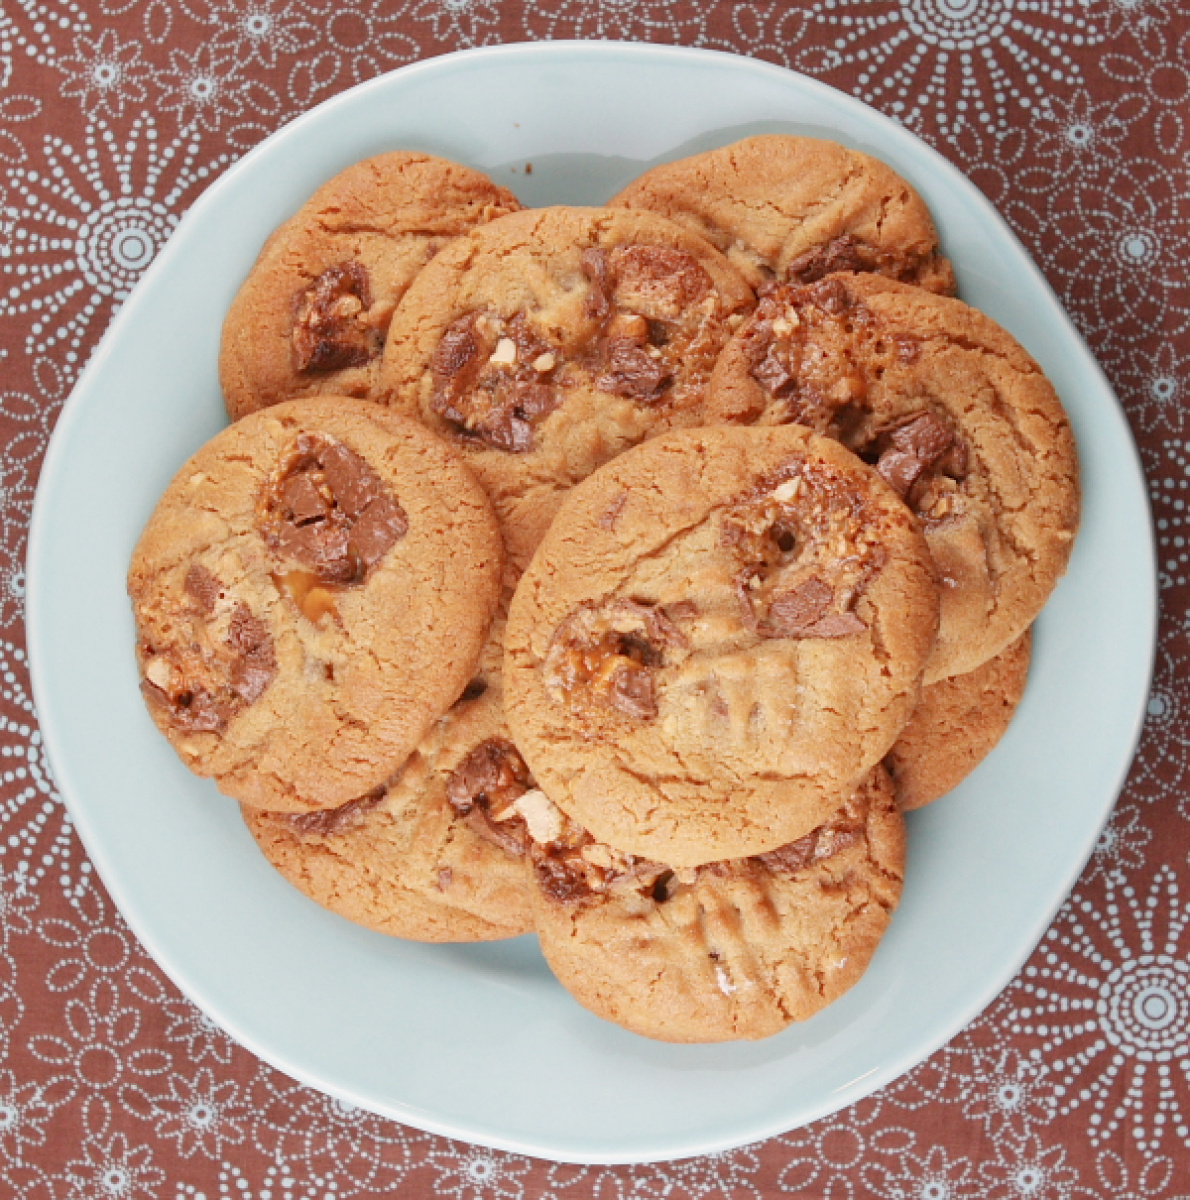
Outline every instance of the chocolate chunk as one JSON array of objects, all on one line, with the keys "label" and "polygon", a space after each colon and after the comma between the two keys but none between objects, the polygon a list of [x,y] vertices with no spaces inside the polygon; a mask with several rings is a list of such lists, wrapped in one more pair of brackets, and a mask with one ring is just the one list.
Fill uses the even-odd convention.
[{"label": "chocolate chunk", "polygon": [[362,583],[390,549],[408,530],[408,518],[382,479],[362,457],[328,435],[302,433],[283,457],[281,469],[262,499],[261,533],[271,549],[306,566],[321,583],[344,586]]},{"label": "chocolate chunk", "polygon": [[559,904],[574,904],[590,896],[592,892],[586,873],[569,859],[552,855],[533,855],[533,865],[537,886],[546,897]]},{"label": "chocolate chunk", "polygon": [[204,688],[195,688],[182,691],[172,696],[163,689],[146,679],[140,685],[142,694],[150,704],[164,711],[167,718],[176,728],[184,732],[210,732],[221,733],[226,729],[233,705],[219,700]]},{"label": "chocolate chunk", "polygon": [[831,315],[840,315],[850,310],[853,306],[853,300],[843,281],[833,277],[829,277],[806,287],[803,294],[809,301]]},{"label": "chocolate chunk", "polygon": [[754,856],[755,860],[773,871],[792,875],[804,869],[813,860],[820,830],[816,829],[800,839],[763,854]]},{"label": "chocolate chunk", "polygon": [[227,641],[234,653],[230,675],[230,688],[247,704],[251,704],[263,694],[276,674],[277,665],[272,637],[263,623],[254,616],[246,604],[240,603],[232,614]]},{"label": "chocolate chunk", "polygon": [[805,638],[829,639],[848,636],[861,632],[868,627],[854,612],[840,612],[842,613],[827,614],[803,630],[798,636]]},{"label": "chocolate chunk", "polygon": [[579,266],[591,285],[584,303],[584,314],[592,319],[599,320],[604,318],[610,313],[612,288],[607,251],[601,248],[589,248],[582,251]]},{"label": "chocolate chunk", "polygon": [[802,284],[817,282],[827,275],[837,271],[861,271],[867,268],[865,250],[853,235],[846,234],[803,254],[790,263],[787,270],[788,278],[791,282]]},{"label": "chocolate chunk", "polygon": [[650,355],[647,349],[625,338],[605,343],[604,356],[606,371],[594,381],[597,388],[608,393],[647,402],[658,399],[665,388],[673,382],[674,370],[660,359]]},{"label": "chocolate chunk", "polygon": [[210,570],[198,563],[193,563],[188,570],[183,585],[186,593],[199,602],[205,614],[209,615],[213,613],[216,602],[223,588],[219,580]]},{"label": "chocolate chunk", "polygon": [[450,407],[454,398],[473,382],[472,375],[492,351],[478,330],[478,313],[472,312],[463,315],[447,326],[431,358],[432,393],[431,406],[435,411],[454,420],[462,420],[462,414],[455,415]]},{"label": "chocolate chunk", "polygon": [[764,637],[796,637],[801,635],[823,615],[834,598],[833,589],[816,576],[796,588],[776,593],[771,601],[767,621],[761,622],[760,631]]},{"label": "chocolate chunk", "polygon": [[885,435],[886,444],[879,455],[875,470],[904,498],[922,475],[943,465],[943,460],[954,459],[948,465],[958,468],[960,474],[965,471],[966,449],[946,422],[932,413],[925,412]]},{"label": "chocolate chunk", "polygon": [[609,681],[608,698],[611,705],[627,715],[640,720],[654,719],[658,712],[654,677],[649,670],[633,664],[626,663],[617,666],[611,674]]},{"label": "chocolate chunk", "polygon": [[[525,453],[533,447],[533,427],[557,407],[559,399],[551,379],[560,357],[534,330],[522,313],[508,319],[472,312],[454,320],[443,335],[431,364],[432,385],[430,407],[456,427],[460,435],[508,452]],[[493,354],[499,344],[505,338],[513,343],[516,352],[510,362]],[[549,365],[540,369],[543,357]]]},{"label": "chocolate chunk", "polygon": [[334,808],[299,814],[285,814],[283,818],[300,834],[310,836],[330,836],[344,832],[361,824],[365,815],[379,804],[386,794],[382,786],[365,795]]},{"label": "chocolate chunk", "polygon": [[446,793],[449,801],[459,816],[465,816],[478,806],[498,817],[531,788],[531,777],[527,766],[513,743],[504,737],[489,738],[477,746],[458,764],[447,780]]},{"label": "chocolate chunk", "polygon": [[779,346],[774,342],[770,342],[763,356],[751,369],[751,374],[775,399],[786,399],[797,390],[797,379],[790,369],[781,352]]},{"label": "chocolate chunk", "polygon": [[383,345],[382,333],[367,321],[372,302],[368,276],[364,267],[357,262],[343,262],[323,272],[295,297],[291,339],[295,370],[300,373],[329,371],[364,365],[379,354]]},{"label": "chocolate chunk", "polygon": [[671,247],[641,244],[631,244],[614,247],[608,259],[614,282],[613,299],[619,305],[657,317],[675,319],[712,293],[714,285],[709,275],[699,262],[686,252]]}]

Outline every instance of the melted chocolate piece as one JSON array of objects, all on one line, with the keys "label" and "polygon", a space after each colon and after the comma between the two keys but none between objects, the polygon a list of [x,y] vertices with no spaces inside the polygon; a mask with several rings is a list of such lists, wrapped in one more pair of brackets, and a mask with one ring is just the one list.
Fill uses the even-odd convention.
[{"label": "melted chocolate piece", "polygon": [[[432,392],[429,407],[457,428],[459,434],[511,453],[524,453],[532,449],[534,427],[560,403],[552,379],[559,356],[534,331],[521,313],[506,321],[493,315],[474,312],[458,317],[445,331],[431,361]],[[510,362],[495,353],[503,340],[512,343],[515,358]],[[540,370],[536,364],[552,356],[553,365]]]},{"label": "melted chocolate piece", "polygon": [[862,246],[853,235],[845,234],[792,260],[787,269],[787,277],[792,283],[807,284],[819,281],[825,276],[837,271],[860,271],[871,268],[867,260],[871,255],[862,253],[868,248]]},{"label": "melted chocolate piece", "polygon": [[329,371],[364,365],[379,354],[383,346],[382,333],[368,322],[368,314],[372,301],[367,271],[359,262],[348,261],[327,269],[295,297],[291,339],[295,370],[300,373]]},{"label": "melted chocolate piece", "polygon": [[301,835],[312,836],[329,836],[341,833],[361,824],[365,815],[379,804],[385,795],[385,789],[381,787],[365,795],[335,808],[300,814],[284,814],[283,818]]},{"label": "melted chocolate piece", "polygon": [[178,731],[223,733],[234,716],[261,697],[276,675],[277,665],[273,641],[263,622],[241,601],[231,613],[225,638],[213,639],[210,623],[216,614],[216,604],[225,589],[216,576],[198,563],[189,568],[182,587],[193,605],[179,614],[180,629],[172,645],[160,649],[148,643],[141,644],[141,658],[150,674],[154,660],[165,665],[167,677],[163,685],[146,676],[139,685],[145,698]]},{"label": "melted chocolate piece", "polygon": [[216,601],[221,594],[222,586],[217,578],[211,571],[200,564],[194,562],[188,570],[184,583],[184,591],[199,603],[204,613],[208,615],[213,613]]},{"label": "melted chocolate piece", "polygon": [[361,456],[326,434],[301,433],[282,461],[280,473],[262,499],[261,535],[274,552],[303,564],[321,583],[343,586],[362,584],[388,551],[409,530],[407,517],[383,480]]},{"label": "melted chocolate piece", "polygon": [[965,448],[945,421],[930,412],[923,413],[887,434],[883,448],[878,441],[879,456],[876,462],[877,472],[904,498],[923,475],[949,466],[959,475],[965,472]]},{"label": "melted chocolate piece", "polygon": [[482,742],[469,753],[449,776],[446,785],[447,798],[453,809],[481,837],[514,856],[522,856],[528,851],[531,840],[525,822],[519,815],[507,817],[508,811],[533,785],[528,767],[512,742],[505,738],[495,737]]},{"label": "melted chocolate piece", "polygon": [[608,687],[608,700],[613,707],[631,717],[641,720],[653,719],[658,712],[654,677],[648,669],[633,663],[622,663],[615,668],[610,677]]}]

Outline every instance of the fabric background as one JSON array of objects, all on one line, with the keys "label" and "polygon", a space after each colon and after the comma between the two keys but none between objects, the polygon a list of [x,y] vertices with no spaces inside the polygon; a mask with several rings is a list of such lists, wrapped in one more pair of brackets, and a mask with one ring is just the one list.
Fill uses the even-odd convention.
[{"label": "fabric background", "polygon": [[[1187,0],[826,0],[795,6],[771,0],[538,0],[0,0],[0,799],[0,1193],[28,1200],[317,1200],[386,1194],[472,1198],[826,1197],[1169,1200],[1190,1194],[1190,434],[1190,9]],[[1160,546],[1162,611],[1160,649],[1142,744],[1126,788],[1077,888],[1024,970],[985,1014],[930,1060],[876,1096],[825,1121],[734,1153],[639,1168],[568,1168],[468,1146],[400,1127],[302,1088],[239,1049],[174,990],[132,937],[89,866],[44,762],[22,646],[26,532],[41,458],[58,411],[101,332],[186,209],[209,182],[269,131],[335,92],[416,59],[495,42],[563,38],[626,38],[732,50],[797,68],[859,97],[914,129],[976,181],[1024,240],[1114,382],[1144,453]]]}]

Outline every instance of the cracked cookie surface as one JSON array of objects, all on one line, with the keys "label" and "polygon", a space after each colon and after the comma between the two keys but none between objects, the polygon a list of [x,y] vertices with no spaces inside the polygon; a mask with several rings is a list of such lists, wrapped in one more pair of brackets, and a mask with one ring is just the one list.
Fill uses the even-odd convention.
[{"label": "cracked cookie surface", "polygon": [[736,266],[755,289],[776,282],[806,283],[838,270],[871,271],[950,295],[954,290],[953,268],[940,251],[937,233],[928,209],[911,186],[883,162],[828,140],[788,135],[761,135],[650,169],[608,202],[612,205],[658,212],[708,239]]},{"label": "cracked cookie surface", "polygon": [[291,402],[252,415],[216,436],[183,466],[159,502],[134,551],[127,582],[136,622],[141,687],[151,716],[187,766],[242,802],[264,809],[300,812],[343,805],[384,784],[465,687],[479,658],[498,599],[502,554],[498,528],[483,490],[443,444],[421,427],[362,400],[323,398]]},{"label": "cracked cookie surface", "polygon": [[509,618],[504,674],[509,720],[518,746],[547,796],[595,837],[623,850],[682,867],[768,851],[804,835],[823,822],[890,747],[913,710],[937,623],[937,593],[928,551],[913,515],[878,476],[841,446],[800,427],[708,428],[666,434],[620,456],[572,491],[516,590]]},{"label": "cracked cookie surface", "polygon": [[356,163],[324,184],[297,213],[272,234],[232,304],[223,329],[219,376],[232,420],[281,401],[322,394],[372,398],[388,323],[396,304],[425,264],[448,242],[479,224],[521,208],[514,196],[477,171],[425,154],[397,151]]},{"label": "cracked cookie surface", "polygon": [[995,747],[1009,727],[1025,689],[1031,653],[1031,631],[1027,631],[1016,642],[972,672],[924,686],[917,709],[885,759],[885,765],[892,775],[901,807],[906,811],[927,805],[957,787]]},{"label": "cracked cookie surface", "polygon": [[817,1012],[854,985],[863,974],[899,903],[905,860],[904,825],[886,772],[878,766],[829,820],[800,839],[765,854],[676,869],[614,850],[569,821],[557,841],[533,844],[532,904],[542,950],[557,978],[576,999],[595,1014],[645,1036],[675,1042],[707,1042],[766,1037]]},{"label": "cracked cookie surface", "polygon": [[533,929],[529,903],[529,836],[524,809],[533,810],[533,782],[511,741],[504,718],[500,680],[503,649],[501,623],[497,620],[476,673],[457,702],[437,721],[387,785],[342,807],[304,814],[277,813],[243,808],[244,820],[268,861],[291,883],[322,906],[360,924],[394,936],[428,942],[491,940],[519,935]]},{"label": "cracked cookie surface", "polygon": [[503,528],[510,558],[518,569],[527,563],[567,489],[622,451],[671,426],[698,423],[699,405],[716,356],[755,299],[749,287],[724,258],[704,240],[653,214],[603,209],[562,207],[525,211],[481,227],[439,253],[409,290],[390,324],[380,384],[381,393],[397,410],[415,416],[459,450],[491,495]]},{"label": "cracked cookie surface", "polygon": [[1066,568],[1079,517],[1078,463],[1071,427],[1052,385],[1020,344],[990,318],[957,300],[872,275],[838,274],[807,286],[773,288],[728,346],[716,366],[706,404],[709,420],[758,425],[800,424],[837,439],[872,464],[919,516],[939,574],[941,619],[938,642],[926,671],[926,683],[968,673],[1009,646],[1031,624]]}]

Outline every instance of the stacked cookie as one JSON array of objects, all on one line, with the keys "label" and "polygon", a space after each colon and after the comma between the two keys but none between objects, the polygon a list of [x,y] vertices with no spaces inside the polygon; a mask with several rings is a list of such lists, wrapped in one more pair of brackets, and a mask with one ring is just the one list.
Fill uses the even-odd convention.
[{"label": "stacked cookie", "polygon": [[903,812],[953,788],[997,742],[1024,688],[1031,623],[1066,565],[1077,522],[1077,468],[1068,422],[1038,366],[1006,332],[958,299],[928,211],[910,187],[875,159],[812,138],[760,137],[650,171],[605,207],[527,210],[478,172],[422,155],[395,153],[359,164],[328,183],[269,240],[226,320],[220,371],[233,424],[182,468],[144,532],[130,570],[143,689],[151,715],[188,765],[237,799],[266,858],[310,897],[351,919],[395,936],[431,941],[497,939],[535,929],[556,976],[589,1009],[644,1035],[685,1042],[766,1036],[826,1005],[861,976],[898,902],[906,855]]}]

